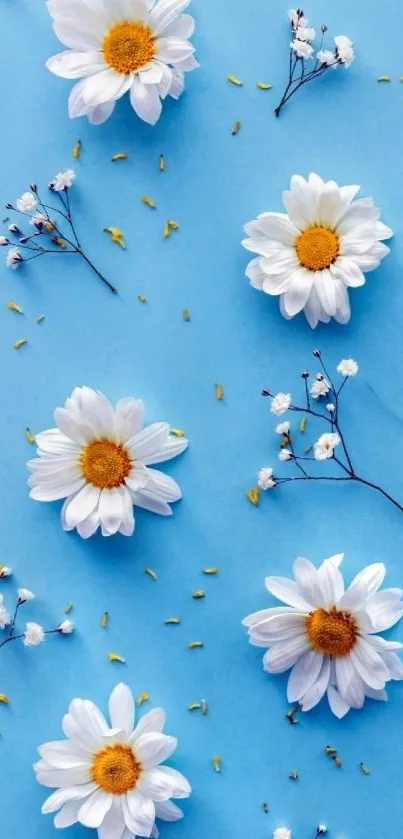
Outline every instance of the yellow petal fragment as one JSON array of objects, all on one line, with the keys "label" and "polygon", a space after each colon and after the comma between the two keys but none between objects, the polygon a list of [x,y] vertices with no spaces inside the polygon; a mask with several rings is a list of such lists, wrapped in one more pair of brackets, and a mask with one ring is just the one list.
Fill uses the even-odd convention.
[{"label": "yellow petal fragment", "polygon": [[193,703],[189,705],[188,704],[187,709],[190,711],[201,710],[202,705],[200,704],[202,703]]},{"label": "yellow petal fragment", "polygon": [[202,715],[207,715],[208,713],[208,705],[206,701],[206,700],[203,699],[201,703],[201,711]]},{"label": "yellow petal fragment", "polygon": [[178,617],[172,617],[167,619],[163,622],[167,625],[177,625],[181,624],[181,619]]},{"label": "yellow petal fragment", "polygon": [[155,202],[151,197],[147,195],[143,195],[141,199],[142,203],[150,208],[155,209],[157,206]]},{"label": "yellow petal fragment", "polygon": [[273,85],[269,83],[261,82],[263,81],[258,81],[256,84],[257,88],[261,90],[268,90],[273,88]]},{"label": "yellow petal fragment", "polygon": [[107,655],[108,660],[111,662],[124,663],[126,662],[125,658],[113,652],[109,652]]},{"label": "yellow petal fragment", "polygon": [[391,77],[387,75],[383,75],[383,76],[378,77],[377,81],[380,82],[391,82]]},{"label": "yellow petal fragment", "polygon": [[246,498],[250,501],[252,505],[256,507],[259,505],[260,495],[260,490],[258,486],[256,486],[249,489],[246,493]]},{"label": "yellow petal fragment", "polygon": [[15,341],[13,345],[13,348],[17,350],[21,349],[26,343],[27,345],[27,339],[19,339]]},{"label": "yellow petal fragment", "polygon": [[118,161],[125,160],[128,158],[128,154],[125,152],[120,152],[115,154],[111,157],[111,161],[114,162]]},{"label": "yellow petal fragment", "polygon": [[302,417],[299,423],[299,431],[300,433],[304,433],[306,429],[307,425],[307,419],[306,417]]},{"label": "yellow petal fragment", "polygon": [[43,313],[36,318],[36,322],[38,325],[42,324],[45,319],[45,315]]},{"label": "yellow petal fragment", "polygon": [[235,122],[232,129],[232,136],[235,136],[240,132],[241,128],[241,122],[239,121],[235,121]]},{"label": "yellow petal fragment", "polygon": [[80,157],[82,145],[82,142],[79,138],[75,144],[72,150],[72,155],[73,159],[78,160]]},{"label": "yellow petal fragment", "polygon": [[179,228],[179,223],[176,221],[172,219],[166,221],[163,230],[163,238],[165,239],[170,237],[172,231],[177,231]]},{"label": "yellow petal fragment", "polygon": [[69,602],[68,602],[64,610],[65,614],[68,615],[72,612],[73,608],[73,603]]},{"label": "yellow petal fragment", "polygon": [[141,706],[142,704],[150,699],[150,693],[144,691],[140,693],[136,700],[136,704],[137,706]]},{"label": "yellow petal fragment", "polygon": [[227,76],[227,81],[236,86],[243,86],[243,81],[240,80],[234,75],[231,74]]},{"label": "yellow petal fragment", "polygon": [[219,573],[219,572],[217,567],[212,567],[208,568],[202,569],[203,574],[208,575],[215,575]]},{"label": "yellow petal fragment", "polygon": [[204,647],[204,643],[200,641],[191,641],[193,642],[189,642],[188,647],[190,649],[195,649]]},{"label": "yellow petal fragment", "polygon": [[218,773],[222,772],[221,771],[222,760],[220,756],[216,754],[212,756],[212,763],[214,770]]},{"label": "yellow petal fragment", "polygon": [[100,619],[100,624],[101,628],[106,628],[108,625],[109,619],[109,615],[108,611],[104,611]]},{"label": "yellow petal fragment", "polygon": [[33,444],[35,443],[35,437],[32,433],[30,429],[27,427],[25,430],[25,437],[28,443],[32,445]]},{"label": "yellow petal fragment", "polygon": [[193,591],[192,598],[195,599],[203,599],[206,595],[204,590],[198,590],[194,592]]},{"label": "yellow petal fragment", "polygon": [[185,307],[182,311],[182,317],[185,322],[189,322],[191,319],[189,310],[186,308]]},{"label": "yellow petal fragment", "polygon": [[178,438],[182,438],[185,436],[185,432],[181,429],[171,428],[170,431],[172,435]]},{"label": "yellow petal fragment", "polygon": [[56,245],[62,249],[66,249],[67,248],[67,244],[64,239],[58,236],[53,236],[51,242]]},{"label": "yellow petal fragment", "polygon": [[224,398],[224,390],[221,384],[217,383],[215,385],[215,397],[217,401],[222,401]]},{"label": "yellow petal fragment", "polygon": [[5,694],[1,693],[0,694],[0,703],[5,704],[9,704],[9,699]]},{"label": "yellow petal fragment", "polygon": [[147,299],[145,295],[140,294],[137,298],[140,303],[145,304],[147,301]]},{"label": "yellow petal fragment", "polygon": [[104,232],[108,233],[112,242],[118,244],[122,249],[126,249],[126,243],[122,231],[115,227],[109,226],[111,227],[104,228]]},{"label": "yellow petal fragment", "polygon": [[165,159],[163,154],[160,154],[159,157],[159,170],[163,172],[164,171],[166,170],[166,164]]},{"label": "yellow petal fragment", "polygon": [[24,312],[23,308],[13,301],[8,301],[7,303],[7,307],[9,310],[19,314],[24,314]]},{"label": "yellow petal fragment", "polygon": [[157,580],[157,576],[156,572],[152,569],[148,567],[146,567],[145,569],[144,567],[144,572],[154,580]]}]

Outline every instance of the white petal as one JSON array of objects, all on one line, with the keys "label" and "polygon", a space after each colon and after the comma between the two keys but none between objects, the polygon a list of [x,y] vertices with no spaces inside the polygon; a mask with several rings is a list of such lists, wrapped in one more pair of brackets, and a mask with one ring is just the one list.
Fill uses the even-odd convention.
[{"label": "white petal", "polygon": [[[295,610],[291,607],[275,607],[273,608],[260,610],[248,616],[242,620],[242,625],[246,627],[251,627],[267,619],[275,614],[293,614]],[[278,578],[281,579],[287,579],[285,578]],[[271,577],[266,579],[272,579]],[[311,609],[308,607],[308,611]]]},{"label": "white petal", "polygon": [[148,67],[138,72],[139,79],[142,84],[155,84],[157,85],[161,82],[163,73],[162,67],[165,66],[160,62],[154,62]]},{"label": "white petal", "polygon": [[86,27],[78,18],[76,22],[73,18],[56,19],[52,25],[55,33],[61,42],[66,46],[74,50],[83,51],[88,51],[99,50],[101,46],[102,30],[96,31],[95,26],[93,29]]},{"label": "white petal", "polygon": [[88,764],[88,753],[84,750],[77,747],[67,740],[48,742],[37,748],[41,757],[52,767],[61,769]]},{"label": "white petal", "polygon": [[124,492],[123,495],[123,509],[122,522],[119,531],[122,535],[129,536],[133,534],[135,527],[135,522],[132,499],[130,492]]},{"label": "white petal", "polygon": [[69,709],[69,713],[81,727],[91,734],[98,744],[101,742],[103,735],[107,733],[108,727],[105,719],[103,715],[94,703],[89,700],[84,700],[76,698],[70,704]]},{"label": "white petal", "polygon": [[373,626],[373,631],[377,632],[381,632],[386,630],[393,626],[402,616],[403,612],[403,605],[400,601],[402,594],[402,589],[385,589],[372,596],[366,603],[365,608],[369,616]]},{"label": "white petal", "polygon": [[126,796],[122,799],[124,817],[127,828],[136,835],[148,837],[151,833],[155,819],[155,810],[154,803],[150,800],[145,798],[137,788],[128,792]]},{"label": "white petal", "polygon": [[76,420],[66,408],[57,408],[54,413],[55,421],[60,431],[64,434],[71,440],[83,446],[88,441],[89,431],[85,426],[81,427],[79,421]]},{"label": "white petal", "polygon": [[105,63],[99,51],[87,52],[77,52],[69,50],[51,57],[46,63],[46,66],[51,72],[60,77],[68,79],[76,79],[89,76],[105,69]]},{"label": "white petal", "polygon": [[135,460],[139,460],[146,464],[150,463],[149,459],[154,453],[159,451],[167,442],[169,437],[170,427],[167,423],[155,423],[148,426],[131,437],[127,443],[127,447],[130,451]]},{"label": "white petal", "polygon": [[130,96],[132,107],[140,118],[151,125],[155,125],[160,116],[162,108],[157,86],[152,84],[144,85],[135,75],[131,81]]},{"label": "white petal", "polygon": [[294,666],[289,677],[287,691],[287,698],[289,702],[293,702],[297,701],[310,689],[317,679],[322,667],[323,655],[312,650],[302,655]]},{"label": "white petal", "polygon": [[321,580],[318,570],[315,567],[309,560],[300,557],[295,560],[293,567],[294,574],[300,594],[304,597],[310,605],[316,607],[324,605],[324,598]]},{"label": "white petal", "polygon": [[180,14],[186,9],[190,2],[190,0],[159,0],[150,14],[150,21],[155,34],[158,35],[174,22],[176,22]]},{"label": "white petal", "polygon": [[184,90],[185,85],[185,81],[184,72],[177,69],[173,69],[171,77],[171,81],[169,89],[169,94],[173,99],[178,100],[182,94]]},{"label": "white petal", "polygon": [[192,16],[187,14],[181,14],[178,18],[171,23],[164,31],[165,36],[171,35],[184,40],[188,39],[193,35],[195,28],[195,22]]},{"label": "white petal", "polygon": [[130,737],[129,742],[132,746],[140,736],[146,733],[155,732],[162,732],[165,724],[165,712],[159,708],[155,708],[143,715],[140,719],[134,731]]},{"label": "white petal", "polygon": [[332,557],[324,561],[318,570],[322,583],[322,588],[324,596],[324,604],[326,608],[328,608],[338,603],[339,599],[344,595],[344,582],[343,577]]},{"label": "white petal", "polygon": [[319,703],[327,689],[329,684],[330,670],[330,661],[328,657],[324,657],[323,660],[321,669],[316,680],[310,688],[300,699],[300,703],[302,711],[306,712],[310,710]]},{"label": "white petal", "polygon": [[122,524],[123,508],[123,493],[126,489],[120,488],[108,489],[101,490],[99,501],[99,516],[101,525],[105,531],[112,535],[118,531]]},{"label": "white petal", "polygon": [[118,99],[122,96],[129,90],[132,80],[131,75],[125,76],[118,73],[108,68],[85,79],[81,91],[81,96],[87,107],[93,108],[101,104]]},{"label": "white petal", "polygon": [[158,766],[158,772],[164,776],[167,781],[169,781],[172,790],[171,795],[173,798],[180,799],[187,798],[191,793],[191,787],[187,779],[179,772],[175,769],[169,766]]},{"label": "white petal", "polygon": [[314,274],[302,267],[293,270],[290,286],[285,292],[283,302],[285,310],[290,318],[294,316],[304,309],[311,291],[314,280]]},{"label": "white petal", "polygon": [[172,784],[169,778],[157,767],[143,772],[138,783],[138,788],[146,798],[148,798],[154,801],[166,801],[173,795]]},{"label": "white petal", "polygon": [[142,457],[143,462],[147,465],[155,465],[173,458],[185,451],[188,446],[188,440],[184,438],[169,437],[165,443],[159,443],[159,448]]},{"label": "white petal", "polygon": [[54,769],[46,765],[48,764],[40,765],[36,764],[36,768],[37,780],[43,785],[49,787],[69,787],[87,783],[91,781],[89,764],[81,766],[73,767],[62,769]]},{"label": "white petal", "polygon": [[342,597],[340,599],[338,605],[339,609],[355,612],[361,610],[365,604],[367,599],[367,585],[363,582],[355,582],[349,586],[349,587]]},{"label": "white petal", "polygon": [[290,246],[294,244],[298,234],[298,230],[291,222],[286,214],[276,213],[263,213],[258,218],[258,227],[262,234],[283,244]]},{"label": "white petal", "polygon": [[128,686],[123,683],[119,683],[112,692],[109,699],[109,714],[112,727],[122,729],[130,736],[134,726],[135,709],[133,695]]},{"label": "white petal", "polygon": [[119,797],[114,797],[113,803],[111,808],[105,817],[101,825],[98,829],[98,839],[121,839],[125,829],[125,824],[123,815],[123,811]]},{"label": "white petal", "polygon": [[384,688],[386,682],[389,678],[389,672],[387,667],[380,655],[361,637],[350,654],[354,665],[357,671],[365,683],[376,690]]},{"label": "white petal", "polygon": [[96,125],[102,124],[110,117],[114,110],[115,106],[115,101],[111,99],[111,101],[103,103],[91,109],[89,109],[87,114],[90,123]]},{"label": "white petal", "polygon": [[104,818],[111,808],[113,800],[113,797],[111,793],[106,793],[103,789],[98,789],[81,805],[78,816],[80,822],[87,827],[92,828],[97,828],[101,825]]},{"label": "white petal", "polygon": [[367,587],[367,596],[368,598],[375,594],[381,586],[384,580],[386,573],[386,566],[382,563],[373,563],[365,568],[359,573],[356,576],[352,581],[351,586],[357,583],[364,583]]},{"label": "white petal", "polygon": [[327,692],[328,699],[330,707],[333,713],[337,718],[341,719],[347,714],[350,709],[350,705],[344,700],[340,693],[333,685],[329,685]]},{"label": "white petal", "polygon": [[87,784],[83,784],[75,786],[59,789],[52,793],[45,801],[42,805],[41,812],[44,814],[48,814],[56,811],[66,803],[72,800],[79,801],[91,794],[97,787],[95,783],[90,782]]},{"label": "white petal", "polygon": [[81,804],[81,801],[74,800],[66,803],[61,809],[55,816],[54,821],[54,826],[57,828],[61,828],[70,827],[78,821],[78,815]]},{"label": "white petal", "polygon": [[81,537],[81,538],[86,539],[90,538],[96,532],[100,525],[100,522],[98,508],[85,519],[77,524],[77,531]]},{"label": "white petal", "polygon": [[181,499],[182,495],[181,489],[174,479],[167,475],[155,469],[148,470],[149,478],[149,482],[147,485],[147,489],[159,496],[162,500],[171,503]]},{"label": "white petal", "polygon": [[361,269],[358,265],[354,257],[344,256],[340,255],[330,269],[332,275],[338,280],[344,283],[348,287],[360,287],[366,283],[365,277]]},{"label": "white petal", "polygon": [[169,800],[165,802],[156,802],[155,810],[156,812],[156,817],[165,821],[170,822],[174,822],[183,818],[183,814],[182,810]]},{"label": "white petal", "polygon": [[65,521],[68,527],[74,528],[92,514],[96,507],[100,496],[100,489],[90,484],[85,484],[82,488],[71,500],[66,506],[64,514]]},{"label": "white petal", "polygon": [[382,653],[382,657],[385,663],[388,668],[390,676],[392,680],[403,680],[403,662],[395,653],[391,652]]},{"label": "white petal", "polygon": [[78,492],[84,484],[84,479],[80,479],[53,486],[45,484],[33,487],[29,494],[32,499],[39,501],[49,502],[59,500]]},{"label": "white petal", "polygon": [[269,650],[266,653],[263,659],[264,671],[271,673],[279,673],[284,672],[292,667],[296,662],[300,656],[307,652],[309,648],[307,640],[305,636],[298,636],[298,637],[277,643]]},{"label": "white petal", "polygon": [[338,689],[345,700],[351,707],[360,708],[364,704],[365,698],[363,683],[354,666],[351,656],[346,656],[337,658],[336,657],[335,668]]},{"label": "white petal", "polygon": [[[262,270],[260,266],[260,258],[256,257],[248,263],[245,272],[246,277],[248,278],[251,286],[259,290],[263,290],[263,283],[266,275]],[[246,239],[242,244],[247,241]],[[252,249],[255,250],[255,247]]]},{"label": "white petal", "polygon": [[144,768],[151,768],[156,766],[171,756],[175,750],[177,745],[177,738],[153,731],[154,732],[143,733],[134,743],[135,753],[139,761],[144,764]]},{"label": "white petal", "polygon": [[371,647],[382,654],[384,652],[401,650],[403,647],[403,643],[396,641],[389,641],[380,636],[374,635],[367,635],[365,640],[369,643]]},{"label": "white petal", "polygon": [[159,515],[166,516],[172,516],[172,510],[168,503],[160,499],[160,498],[157,494],[152,492],[147,489],[143,489],[132,493],[133,504],[136,506]]},{"label": "white petal", "polygon": [[175,64],[194,54],[194,46],[188,41],[172,36],[158,38],[155,43],[156,49],[156,56],[159,60],[168,64]]},{"label": "white petal", "polygon": [[337,289],[340,282],[332,273],[329,269],[323,269],[325,270],[315,272],[314,286],[318,299],[326,314],[331,317],[335,314],[337,307]]},{"label": "white petal", "polygon": [[39,451],[42,452],[53,455],[70,455],[78,454],[80,450],[79,446],[65,435],[57,428],[53,428],[42,432],[36,435],[36,444]]},{"label": "white petal", "polygon": [[299,611],[304,611],[309,613],[311,609],[311,605],[299,592],[296,582],[287,578],[272,576],[265,579],[265,585],[267,590],[275,597],[281,601],[293,607]]}]

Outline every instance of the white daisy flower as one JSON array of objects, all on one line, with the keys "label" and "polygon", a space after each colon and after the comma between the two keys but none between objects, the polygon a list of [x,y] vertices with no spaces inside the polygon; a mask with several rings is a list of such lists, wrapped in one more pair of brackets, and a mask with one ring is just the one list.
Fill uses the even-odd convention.
[{"label": "white daisy flower", "polygon": [[332,433],[328,432],[321,435],[314,445],[314,456],[316,460],[325,460],[333,457],[335,447],[341,442],[339,434],[336,432]]},{"label": "white daisy flower", "polygon": [[265,491],[272,488],[276,485],[275,481],[273,477],[273,469],[270,467],[264,467],[259,470],[258,475],[258,485],[261,490]]},{"label": "white daisy flower", "polygon": [[168,95],[177,100],[183,92],[185,73],[199,67],[194,55],[194,48],[188,39],[192,36],[195,27],[193,17],[183,13],[191,0],[114,0],[110,2],[104,0],[48,0],[47,7],[54,21],[53,27],[57,36],[69,49],[48,60],[46,67],[56,75],[70,79],[82,79],[72,89],[69,99],[69,114],[71,118],[86,115],[92,124],[101,124],[112,114],[116,101],[129,91],[132,107],[140,118],[154,126],[162,111],[162,102]]},{"label": "white daisy flower", "polygon": [[310,174],[308,181],[297,175],[292,177],[289,191],[282,193],[287,213],[263,213],[244,227],[248,237],[242,243],[246,249],[259,255],[248,264],[246,275],[254,288],[279,297],[281,314],[288,320],[303,310],[312,329],[319,321],[327,323],[332,316],[341,323],[347,323],[350,318],[349,287],[358,287],[365,283],[365,272],[375,270],[390,249],[380,241],[393,236],[393,231],[379,220],[379,211],[370,198],[353,200],[360,187],[356,186],[339,187],[334,181],[324,182],[317,174]]},{"label": "white daisy flower", "polygon": [[24,213],[28,213],[32,212],[36,209],[38,202],[37,196],[29,191],[24,193],[21,197],[16,200],[16,206],[19,211]]},{"label": "white daisy flower", "polygon": [[11,269],[16,270],[23,261],[23,257],[17,247],[13,247],[8,250],[6,257],[6,266]]},{"label": "white daisy flower", "polygon": [[346,359],[342,359],[337,367],[337,371],[342,375],[346,377],[356,376],[359,370],[359,366],[357,362],[351,358]]},{"label": "white daisy flower", "polygon": [[27,622],[25,627],[24,634],[23,644],[26,646],[36,646],[42,643],[45,639],[45,632],[42,626],[37,623],[33,622]]},{"label": "white daisy flower", "polygon": [[250,640],[253,645],[269,648],[263,659],[264,669],[269,673],[282,673],[291,668],[287,692],[288,702],[299,702],[303,711],[308,711],[317,705],[326,692],[332,712],[341,719],[351,708],[362,708],[367,697],[384,701],[388,698],[384,687],[389,680],[403,680],[403,665],[396,653],[403,645],[394,641],[388,641],[376,634],[393,626],[403,616],[402,590],[396,588],[379,591],[387,571],[381,562],[368,566],[356,576],[346,591],[343,577],[339,569],[343,553],[325,560],[318,570],[308,559],[298,558],[294,564],[294,580],[280,577],[268,577],[265,582],[269,592],[284,603],[286,607],[269,608],[249,616],[243,622],[248,629]]},{"label": "white daisy flower", "polygon": [[334,38],[336,46],[336,54],[339,61],[347,68],[351,65],[355,58],[355,54],[353,46],[351,39],[344,35],[339,35]]},{"label": "white daisy flower", "polygon": [[272,398],[270,409],[271,413],[275,415],[281,415],[289,409],[291,402],[292,398],[290,393],[284,393],[280,392]]},{"label": "white daisy flower", "polygon": [[63,408],[57,408],[54,415],[57,427],[36,435],[38,457],[28,462],[32,474],[29,480],[30,496],[35,500],[49,502],[66,498],[61,515],[63,530],[76,530],[84,539],[92,536],[100,526],[103,536],[109,536],[118,532],[127,536],[132,535],[135,526],[133,505],[167,517],[172,514],[170,504],[182,498],[180,487],[171,477],[149,466],[175,458],[187,448],[188,442],[185,438],[177,438],[170,435],[170,426],[166,423],[155,423],[143,429],[145,404],[139,399],[128,398],[118,401],[115,410],[103,394],[86,387],[75,389]]},{"label": "white daisy flower", "polygon": [[290,423],[287,421],[280,423],[276,426],[275,431],[277,434],[284,435],[288,435],[290,430]]},{"label": "white daisy flower", "polygon": [[174,768],[159,765],[173,754],[177,745],[176,738],[162,734],[166,716],[162,709],[156,708],[144,715],[134,728],[135,706],[131,691],[125,684],[118,684],[109,698],[110,726],[95,704],[88,700],[74,699],[70,704],[68,713],[64,716],[62,725],[66,740],[47,743],[38,748],[41,759],[34,767],[38,782],[45,786],[57,788],[42,805],[43,814],[56,813],[54,823],[57,828],[68,827],[78,822],[86,827],[98,829],[98,839],[131,839],[158,835],[155,825],[155,818],[173,822],[183,817],[183,813],[170,799],[188,798],[192,790],[185,777]]},{"label": "white daisy flower", "polygon": [[310,390],[310,394],[314,399],[318,399],[328,394],[330,390],[331,386],[329,382],[321,375],[315,379],[312,383]]},{"label": "white daisy flower", "polygon": [[76,178],[74,170],[68,169],[58,173],[52,180],[49,185],[49,187],[52,191],[59,192],[65,191],[72,187],[73,181]]}]

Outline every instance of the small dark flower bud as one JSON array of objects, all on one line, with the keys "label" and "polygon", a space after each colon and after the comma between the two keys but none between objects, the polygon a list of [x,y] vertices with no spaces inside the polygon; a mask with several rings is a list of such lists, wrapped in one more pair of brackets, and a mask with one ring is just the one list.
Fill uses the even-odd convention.
[{"label": "small dark flower bud", "polygon": [[19,235],[22,233],[16,224],[10,224],[8,228],[11,233]]},{"label": "small dark flower bud", "polygon": [[327,25],[326,24],[322,24],[321,29],[322,33],[326,33],[328,29]]},{"label": "small dark flower bud", "polygon": [[36,183],[31,183],[30,185],[30,189],[33,193],[37,193],[38,189],[38,188]]},{"label": "small dark flower bud", "polygon": [[263,388],[261,392],[261,395],[267,397],[265,396],[270,396],[270,392],[267,388]]},{"label": "small dark flower bud", "polygon": [[310,374],[309,373],[308,371],[304,371],[301,373],[301,377],[304,379],[308,379]]},{"label": "small dark flower bud", "polygon": [[20,239],[20,244],[25,244],[29,241],[29,237],[25,236],[21,238]]},{"label": "small dark flower bud", "polygon": [[6,203],[5,206],[6,209],[9,210],[13,209],[13,205],[10,203]]},{"label": "small dark flower bud", "polygon": [[324,377],[323,374],[319,373],[317,374],[316,375],[316,379],[319,381],[323,381]]},{"label": "small dark flower bud", "polygon": [[314,357],[319,358],[321,357],[321,351],[319,349],[315,349],[313,352]]}]

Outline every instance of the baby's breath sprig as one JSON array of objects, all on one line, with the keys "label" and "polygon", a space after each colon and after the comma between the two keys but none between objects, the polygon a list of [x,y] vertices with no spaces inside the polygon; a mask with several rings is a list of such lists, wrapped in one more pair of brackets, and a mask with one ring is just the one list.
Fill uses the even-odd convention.
[{"label": "baby's breath sprig", "polygon": [[29,190],[19,197],[14,204],[10,202],[6,204],[6,209],[24,217],[33,228],[33,232],[25,232],[14,222],[10,223],[8,231],[12,238],[4,235],[0,236],[0,246],[7,247],[6,266],[15,270],[23,264],[47,254],[71,254],[80,256],[112,293],[116,294],[117,290],[98,269],[85,253],[77,234],[70,203],[70,191],[75,175],[74,170],[68,169],[57,174],[47,186],[59,202],[59,206],[53,206],[44,202],[40,196],[37,184],[32,183]]},{"label": "baby's breath sprig", "polygon": [[22,640],[24,645],[29,647],[38,645],[44,641],[47,635],[55,634],[68,635],[74,631],[74,625],[72,621],[65,619],[53,629],[46,630],[40,624],[33,622],[26,622],[24,631],[16,634],[16,624],[19,611],[22,606],[35,598],[33,592],[25,588],[19,588],[12,616],[4,604],[4,596],[0,593],[0,630],[6,633],[0,642],[0,648],[13,641]]},{"label": "baby's breath sprig", "polygon": [[[309,386],[310,373],[304,370],[301,375],[304,386],[305,405],[294,404],[290,393],[273,393],[267,388],[263,388],[262,395],[271,399],[270,411],[277,417],[288,411],[310,416],[323,421],[326,425],[326,429],[312,445],[298,453],[295,439],[292,435],[290,422],[282,421],[276,427],[275,431],[280,437],[279,461],[287,461],[296,467],[298,474],[287,477],[278,477],[272,467],[266,466],[259,470],[257,491],[273,489],[282,484],[313,481],[354,482],[368,487],[379,493],[403,513],[403,505],[379,485],[359,475],[355,468],[351,454],[347,446],[345,433],[342,429],[340,413],[340,397],[349,379],[356,376],[359,370],[357,362],[351,358],[344,359],[337,365],[337,371],[342,377],[338,386],[333,382],[326,368],[321,351],[317,348],[313,353],[321,368]],[[312,465],[325,461],[332,461],[338,472],[323,475],[311,474]],[[301,434],[301,422],[299,428]]]},{"label": "baby's breath sprig", "polygon": [[[283,107],[300,87],[321,76],[330,68],[336,69],[341,66],[348,68],[351,64],[355,57],[352,41],[346,35],[339,35],[334,38],[335,46],[333,50],[323,49],[324,36],[328,28],[324,23],[321,27],[321,34],[319,48],[315,58],[315,49],[313,45],[316,37],[315,29],[308,26],[308,21],[301,8],[289,10],[288,14],[291,28],[291,38],[289,58],[289,79],[281,101],[275,110],[276,117],[278,117]],[[308,69],[310,60],[314,62],[312,69]]]}]

